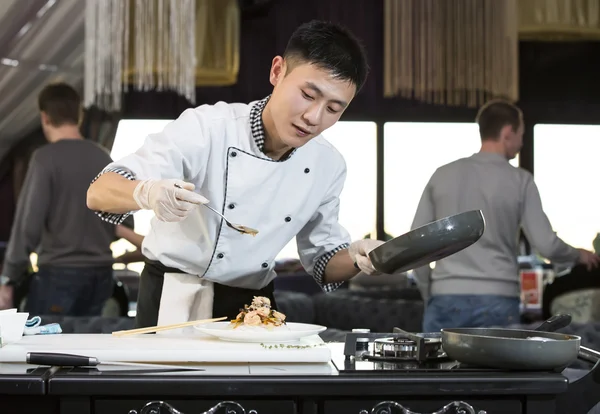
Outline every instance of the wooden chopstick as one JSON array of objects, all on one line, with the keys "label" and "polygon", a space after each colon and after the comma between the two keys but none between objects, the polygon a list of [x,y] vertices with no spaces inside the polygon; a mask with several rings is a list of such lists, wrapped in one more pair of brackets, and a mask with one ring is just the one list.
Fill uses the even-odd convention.
[{"label": "wooden chopstick", "polygon": [[175,329],[206,323],[221,321],[227,319],[227,316],[218,318],[199,320],[176,324],[157,326],[127,330],[117,331],[112,332],[112,335],[117,336],[126,336],[139,334],[150,333]]}]

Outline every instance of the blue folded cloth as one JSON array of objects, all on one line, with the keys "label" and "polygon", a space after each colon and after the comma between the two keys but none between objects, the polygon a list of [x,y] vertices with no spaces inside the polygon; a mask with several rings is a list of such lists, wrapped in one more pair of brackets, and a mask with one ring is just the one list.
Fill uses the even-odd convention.
[{"label": "blue folded cloth", "polygon": [[58,334],[62,333],[62,329],[59,323],[53,323],[45,325],[41,325],[41,317],[35,316],[25,322],[24,335],[51,334]]}]

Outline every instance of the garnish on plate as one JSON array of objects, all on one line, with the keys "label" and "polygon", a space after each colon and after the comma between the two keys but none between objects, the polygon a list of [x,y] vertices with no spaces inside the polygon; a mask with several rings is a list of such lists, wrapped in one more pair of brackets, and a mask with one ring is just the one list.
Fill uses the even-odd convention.
[{"label": "garnish on plate", "polygon": [[324,342],[323,343],[313,344],[300,345],[292,344],[266,344],[262,343],[260,344],[262,348],[269,349],[305,349],[318,347],[323,346],[328,344]]},{"label": "garnish on plate", "polygon": [[240,309],[240,312],[235,319],[230,322],[234,325],[234,329],[242,325],[249,326],[261,326],[269,328],[277,327],[285,324],[286,315],[271,308],[271,303],[269,298],[259,296],[255,296],[250,306],[245,304],[244,309]]}]

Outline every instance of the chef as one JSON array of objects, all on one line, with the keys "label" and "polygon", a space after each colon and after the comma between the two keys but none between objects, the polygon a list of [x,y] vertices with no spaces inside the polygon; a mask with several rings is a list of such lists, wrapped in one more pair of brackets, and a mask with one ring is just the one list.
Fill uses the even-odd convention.
[{"label": "chef", "polygon": [[[338,222],[340,196],[346,176],[346,167],[342,155],[320,134],[337,122],[365,81],[368,70],[365,53],[359,41],[346,29],[331,23],[312,21],[297,28],[290,38],[284,55],[273,58],[269,75],[273,90],[270,96],[248,104],[220,102],[186,110],[161,132],[150,135],[138,151],[108,165],[91,184],[87,196],[87,205],[106,221],[118,224],[134,211],[143,209],[155,212],[149,233],[143,243],[143,254],[147,258],[140,282],[136,322],[137,328],[214,317],[235,318],[241,308],[256,296],[267,296],[276,310],[273,288],[275,258],[286,244],[295,236],[302,265],[325,292],[331,292],[361,271],[376,274],[367,253],[384,242],[367,239],[351,242],[348,232]],[[238,232],[202,204],[207,204],[221,212],[230,222],[256,229],[259,233],[254,236]]]}]

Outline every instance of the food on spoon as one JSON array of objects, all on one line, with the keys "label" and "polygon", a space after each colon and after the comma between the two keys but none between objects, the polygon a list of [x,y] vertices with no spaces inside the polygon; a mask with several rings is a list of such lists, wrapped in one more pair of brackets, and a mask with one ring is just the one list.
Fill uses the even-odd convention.
[{"label": "food on spoon", "polygon": [[234,329],[242,325],[249,326],[261,326],[270,328],[280,326],[285,324],[286,315],[272,309],[270,299],[262,296],[255,296],[251,304],[252,305],[245,305],[235,319],[231,321]]},{"label": "food on spoon", "polygon": [[242,225],[236,225],[237,228],[243,232],[243,233],[252,235],[253,237],[257,235],[258,234],[258,230],[253,229]]}]

